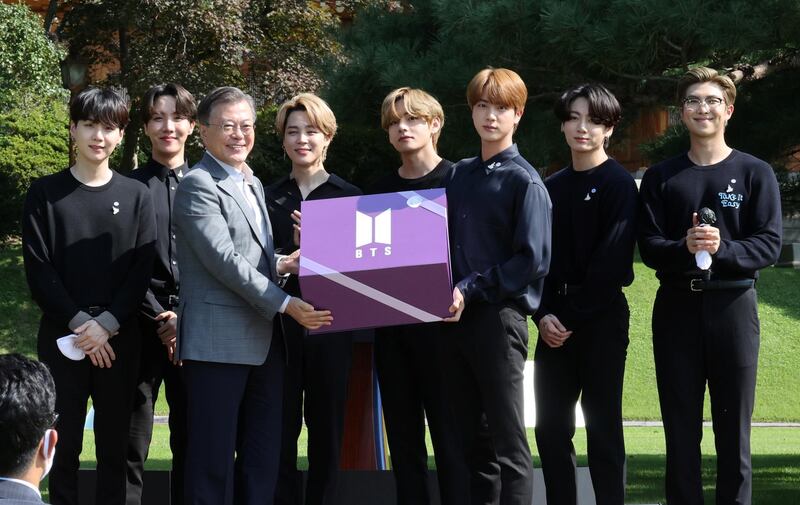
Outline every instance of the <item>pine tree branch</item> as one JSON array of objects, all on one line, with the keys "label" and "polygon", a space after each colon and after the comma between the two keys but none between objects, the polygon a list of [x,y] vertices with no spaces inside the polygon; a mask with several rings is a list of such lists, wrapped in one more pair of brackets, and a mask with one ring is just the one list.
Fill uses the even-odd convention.
[{"label": "pine tree branch", "polygon": [[789,54],[780,55],[768,60],[763,61],[755,65],[745,64],[734,65],[731,69],[728,69],[727,75],[737,84],[743,81],[753,81],[762,79],[776,72],[788,69],[793,69],[800,68],[800,52],[796,51]]}]

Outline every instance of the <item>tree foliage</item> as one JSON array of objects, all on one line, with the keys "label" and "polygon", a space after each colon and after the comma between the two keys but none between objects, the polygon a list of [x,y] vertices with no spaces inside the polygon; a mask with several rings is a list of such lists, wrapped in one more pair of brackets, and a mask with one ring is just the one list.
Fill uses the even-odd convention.
[{"label": "tree foliage", "polygon": [[63,52],[46,37],[38,17],[22,4],[10,4],[0,3],[0,109],[14,106],[23,94],[50,95],[60,91],[60,76],[59,63]]},{"label": "tree foliage", "polygon": [[7,110],[0,113],[0,237],[18,233],[24,198],[31,183],[36,178],[53,173],[68,166],[68,116],[66,100],[62,98],[53,97],[43,100],[29,96]]},{"label": "tree foliage", "polygon": [[[586,81],[598,81],[607,85],[622,101],[626,121],[632,120],[641,106],[672,105],[678,77],[690,67],[702,64],[729,71],[740,82],[737,109],[730,127],[731,143],[777,163],[790,147],[800,144],[795,112],[787,112],[786,96],[795,93],[800,67],[800,6],[795,0],[731,1],[645,0],[434,0],[404,2],[402,11],[375,9],[359,12],[352,27],[342,35],[343,59],[330,65],[327,95],[344,125],[376,128],[379,124],[379,108],[382,97],[393,88],[406,84],[430,90],[443,103],[448,120],[440,143],[443,154],[452,158],[474,155],[477,145],[464,95],[467,82],[479,70],[487,66],[508,67],[518,71],[529,87],[529,99],[517,138],[524,153],[539,167],[566,161],[567,154],[551,109],[553,101],[564,88]],[[385,159],[382,165],[396,165],[396,159]],[[768,112],[783,108],[782,115]]]},{"label": "tree foliage", "polygon": [[[96,84],[118,86],[127,90],[135,109],[140,96],[153,84],[170,81],[180,83],[199,97],[220,85],[234,85],[242,87],[253,94],[259,103],[271,103],[302,91],[316,90],[322,79],[315,69],[324,57],[337,50],[330,31],[337,22],[330,12],[300,0],[67,0],[65,16],[59,26],[58,36],[69,45],[71,53],[98,68],[111,71],[95,79]],[[134,116],[132,124],[126,131],[122,170],[130,169],[136,153],[140,128],[138,117]]]}]

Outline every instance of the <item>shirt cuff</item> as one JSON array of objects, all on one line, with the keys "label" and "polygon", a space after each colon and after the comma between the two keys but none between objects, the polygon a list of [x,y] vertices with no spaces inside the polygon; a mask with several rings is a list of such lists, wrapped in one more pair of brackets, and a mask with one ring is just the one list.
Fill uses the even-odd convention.
[{"label": "shirt cuff", "polygon": [[292,274],[288,273],[280,274],[278,270],[278,266],[282,259],[286,257],[285,255],[276,255],[276,260],[275,264],[276,268],[276,274],[281,278],[287,278]]},{"label": "shirt cuff", "polygon": [[68,327],[74,332],[76,328],[80,326],[93,318],[87,313],[83,311],[79,311],[68,323]]},{"label": "shirt cuff", "polygon": [[118,321],[115,316],[108,311],[104,311],[93,319],[112,335],[112,336],[118,332],[120,325]]},{"label": "shirt cuff", "polygon": [[290,300],[291,300],[291,296],[289,295],[287,295],[279,309],[279,313],[285,313],[286,307],[287,307]]}]

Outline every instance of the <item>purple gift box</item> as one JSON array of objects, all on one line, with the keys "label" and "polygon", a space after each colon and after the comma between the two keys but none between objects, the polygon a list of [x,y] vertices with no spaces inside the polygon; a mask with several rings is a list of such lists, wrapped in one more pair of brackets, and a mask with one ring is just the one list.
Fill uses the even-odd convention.
[{"label": "purple gift box", "polygon": [[300,284],[303,298],[317,308],[332,310],[333,324],[311,333],[324,333],[344,330],[438,321],[450,315],[448,309],[452,302],[446,198],[444,189],[426,190],[329,199],[302,202],[302,235],[301,239]]}]

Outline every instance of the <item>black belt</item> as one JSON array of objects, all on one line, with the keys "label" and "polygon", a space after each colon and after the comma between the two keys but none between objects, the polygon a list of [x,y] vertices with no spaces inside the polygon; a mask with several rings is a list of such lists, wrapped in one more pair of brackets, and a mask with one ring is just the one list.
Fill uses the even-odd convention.
[{"label": "black belt", "polygon": [[754,287],[755,283],[754,279],[718,280],[706,280],[697,278],[682,280],[672,280],[662,281],[660,285],[674,288],[696,292],[717,290],[740,289],[745,289]]},{"label": "black belt", "polygon": [[172,295],[162,296],[156,295],[155,297],[158,302],[165,308],[173,308],[178,306],[180,301],[179,296],[171,294]]},{"label": "black belt", "polygon": [[576,284],[560,283],[556,287],[556,294],[560,296],[568,296],[577,294],[581,292],[584,286]]},{"label": "black belt", "polygon": [[107,311],[107,306],[100,306],[95,305],[91,306],[78,307],[83,311],[89,314],[90,316],[95,317],[106,311]]}]

